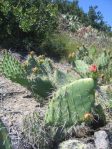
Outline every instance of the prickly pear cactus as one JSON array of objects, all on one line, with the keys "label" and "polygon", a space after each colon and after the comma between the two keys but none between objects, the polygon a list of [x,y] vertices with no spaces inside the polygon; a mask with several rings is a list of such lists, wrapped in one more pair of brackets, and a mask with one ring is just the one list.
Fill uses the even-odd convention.
[{"label": "prickly pear cactus", "polygon": [[88,56],[84,56],[83,61],[87,64],[92,64],[93,62],[93,60]]},{"label": "prickly pear cactus", "polygon": [[64,86],[57,91],[54,95],[52,100],[50,101],[49,105],[48,110],[45,117],[45,123],[49,125],[54,125],[58,126],[62,125],[69,126],[82,122],[84,119],[84,114],[90,112],[91,112],[91,110],[94,106],[95,99],[95,95],[94,91],[95,87],[94,80],[90,78],[86,78],[88,79],[81,79],[73,82],[69,84]]},{"label": "prickly pear cactus", "polygon": [[109,55],[106,55],[108,54],[104,51],[101,55],[101,57],[100,55],[96,61],[96,63],[99,68],[99,69],[103,69],[108,65],[109,61]]},{"label": "prickly pear cactus", "polygon": [[[45,67],[44,69],[42,65],[41,67],[38,62],[37,63],[33,55],[29,55],[28,60],[27,66],[24,66],[22,65],[14,58],[7,52],[4,54],[4,57],[1,64],[1,72],[8,78],[12,81],[18,83],[23,86],[25,87],[32,92],[33,92],[34,96],[35,95],[39,94],[38,95],[43,97],[47,97],[50,93],[54,87],[53,87],[52,83],[47,76],[43,71],[44,70],[45,72]],[[39,65],[39,68],[40,72],[37,71]],[[23,68],[25,67],[26,69]]]},{"label": "prickly pear cactus", "polygon": [[17,83],[21,84],[21,85],[26,87],[29,86],[28,80],[26,76],[27,76],[26,73],[19,62],[14,58],[12,57],[10,53],[6,52],[5,52],[1,65],[1,73],[2,73],[8,78],[12,81]]},{"label": "prickly pear cactus", "polygon": [[37,56],[31,53],[30,55],[29,53],[27,60],[23,63],[23,67],[24,67],[26,71],[29,76],[32,75],[33,71],[33,70],[37,70],[35,68],[39,69],[38,70],[38,71],[37,75],[48,76],[49,76],[53,73],[54,69],[53,71],[53,66],[51,60],[47,58],[46,59],[44,55],[39,55],[41,56],[35,57]]},{"label": "prickly pear cactus", "polygon": [[83,46],[79,48],[76,54],[76,59],[79,60],[83,60],[84,56],[88,56],[88,49],[84,46]]},{"label": "prickly pear cactus", "polygon": [[54,68],[52,64],[52,61],[50,59],[46,58],[45,59],[43,63],[44,68],[49,76],[49,74],[53,74],[54,72]]},{"label": "prickly pear cactus", "polygon": [[88,67],[89,69],[89,65],[87,64],[82,60],[77,60],[76,59],[75,64],[76,71],[80,73],[80,74],[84,74],[84,75],[88,73],[89,71]]},{"label": "prickly pear cactus", "polygon": [[27,75],[31,75],[32,73],[32,68],[38,67],[38,64],[35,58],[34,59],[34,54],[29,54],[26,61],[24,61],[24,63],[22,65],[25,70],[26,70],[27,74]]},{"label": "prickly pear cactus", "polygon": [[51,81],[46,77],[33,77],[31,81],[30,82],[30,90],[32,91],[34,95],[38,94],[40,96],[45,98],[45,97],[49,96],[52,91],[54,88],[54,86],[53,86]]},{"label": "prickly pear cactus", "polygon": [[73,81],[77,79],[72,75],[65,73],[57,69],[56,71],[55,69],[53,80],[55,85],[58,87],[65,85],[72,82]]}]

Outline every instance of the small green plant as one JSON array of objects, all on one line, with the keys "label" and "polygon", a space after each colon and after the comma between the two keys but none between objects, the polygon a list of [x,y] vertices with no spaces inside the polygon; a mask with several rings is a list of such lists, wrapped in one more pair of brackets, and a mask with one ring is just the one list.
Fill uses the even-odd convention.
[{"label": "small green plant", "polygon": [[0,148],[3,149],[12,149],[11,139],[10,138],[7,130],[1,120],[0,121]]},{"label": "small green plant", "polygon": [[110,54],[109,56],[108,53],[105,51],[101,53],[100,58],[99,56],[97,60],[96,61],[97,66],[98,64],[99,69],[104,69],[108,66],[110,58]]},{"label": "small green plant", "polygon": [[65,139],[66,133],[67,132],[65,128],[61,127],[51,126],[46,125],[43,119],[44,118],[42,118],[37,114],[39,113],[34,112],[33,114],[26,116],[26,118],[24,120],[23,129],[24,137],[26,141],[27,144],[30,144],[31,147],[34,147],[40,149],[52,149],[56,147],[57,145],[58,144]]}]

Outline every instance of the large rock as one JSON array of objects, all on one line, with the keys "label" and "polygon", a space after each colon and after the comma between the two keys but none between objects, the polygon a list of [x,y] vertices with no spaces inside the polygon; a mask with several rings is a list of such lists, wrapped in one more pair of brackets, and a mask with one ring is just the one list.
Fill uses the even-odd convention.
[{"label": "large rock", "polygon": [[95,132],[94,136],[95,138],[95,143],[96,149],[110,149],[109,144],[108,134],[104,131],[102,129],[101,131]]},{"label": "large rock", "polygon": [[74,140],[70,140],[62,142],[59,146],[58,149],[95,149],[94,145],[90,143],[87,143],[87,144],[81,141],[73,139]]}]

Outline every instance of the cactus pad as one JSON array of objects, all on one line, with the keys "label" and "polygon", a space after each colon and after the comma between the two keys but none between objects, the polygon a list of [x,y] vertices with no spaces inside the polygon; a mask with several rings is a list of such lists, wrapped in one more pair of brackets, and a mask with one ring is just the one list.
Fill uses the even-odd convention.
[{"label": "cactus pad", "polygon": [[54,95],[52,100],[50,101],[47,113],[46,112],[45,120],[46,124],[50,125],[54,125],[58,126],[63,125],[69,126],[82,122],[84,117],[84,114],[88,112],[91,112],[91,108],[95,107],[94,106],[95,98],[94,88],[95,88],[94,80],[90,78],[86,78],[88,79],[81,79],[73,82],[68,85],[66,85],[58,90]]},{"label": "cactus pad", "polygon": [[14,58],[12,57],[10,53],[6,52],[4,55],[2,62],[1,72],[8,78],[12,81],[17,83],[22,84],[20,85],[27,87],[25,86],[29,86],[27,76],[26,78],[26,74],[20,63]]}]

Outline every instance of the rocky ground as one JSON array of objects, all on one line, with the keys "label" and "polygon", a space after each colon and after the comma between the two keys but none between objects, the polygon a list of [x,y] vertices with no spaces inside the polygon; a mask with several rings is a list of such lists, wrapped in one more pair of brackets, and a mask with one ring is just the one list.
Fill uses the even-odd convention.
[{"label": "rocky ground", "polygon": [[40,105],[35,99],[31,97],[30,93],[24,88],[20,86],[17,84],[15,84],[5,78],[1,76],[0,77],[0,97],[1,95],[0,104],[0,116],[3,122],[8,130],[9,133],[13,143],[14,149],[22,149],[22,147],[20,147],[21,139],[22,139],[23,125],[23,121],[26,116],[31,114],[35,111],[39,113],[41,113],[41,115],[43,115],[45,110],[45,107],[40,107]]}]

